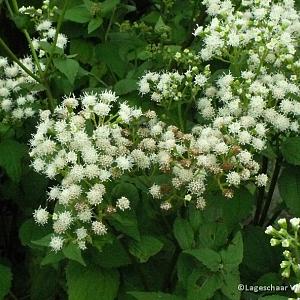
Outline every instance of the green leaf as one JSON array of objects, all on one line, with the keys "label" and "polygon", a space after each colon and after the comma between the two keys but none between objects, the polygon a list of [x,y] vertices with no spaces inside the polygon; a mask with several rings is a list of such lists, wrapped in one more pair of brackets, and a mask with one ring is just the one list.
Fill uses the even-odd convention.
[{"label": "green leaf", "polygon": [[32,240],[31,243],[39,246],[48,247],[51,240],[51,238],[53,235],[54,234],[50,233],[45,236],[37,240]]},{"label": "green leaf", "polygon": [[260,227],[248,226],[243,231],[243,241],[244,255],[242,265],[243,268],[247,267],[252,276],[258,278],[262,275],[269,272],[278,272],[278,266],[281,261],[282,252],[280,248],[271,247],[269,237],[264,233],[264,229]]},{"label": "green leaf", "polygon": [[77,5],[79,6],[75,6],[67,10],[64,17],[67,21],[68,20],[78,23],[86,23],[90,21],[91,17],[91,15],[85,5]]},{"label": "green leaf", "polygon": [[59,277],[58,273],[52,266],[46,267],[40,267],[39,265],[31,264],[30,269],[30,300],[48,300],[53,299],[53,295],[56,293],[57,289],[58,277]]},{"label": "green leaf", "polygon": [[202,210],[196,208],[194,204],[193,204],[189,206],[189,221],[194,231],[197,231],[202,223],[204,222],[203,215],[203,214]]},{"label": "green leaf", "polygon": [[119,283],[119,277],[118,272],[112,269],[103,269],[93,264],[86,267],[84,267],[75,262],[70,261],[67,267],[66,272],[69,300],[113,300],[117,298]]},{"label": "green leaf", "polygon": [[90,66],[93,62],[93,52],[94,54],[93,47],[94,47],[93,43],[87,41],[82,39],[72,39],[70,42],[70,54],[74,55],[75,53],[76,55],[76,60],[85,64],[90,64]]},{"label": "green leaf", "polygon": [[282,144],[281,149],[282,153],[287,162],[291,164],[300,166],[300,137],[290,137],[285,140],[286,141]]},{"label": "green leaf", "polygon": [[55,66],[61,73],[65,75],[71,84],[73,85],[76,77],[79,70],[79,64],[76,60],[70,59],[65,59],[57,58],[53,60]]},{"label": "green leaf", "polygon": [[194,283],[189,285],[187,291],[188,291],[187,300],[208,300],[213,299],[213,297],[216,291],[220,288],[222,283],[221,278],[219,274],[206,274],[203,279],[200,283]]},{"label": "green leaf", "polygon": [[290,166],[290,167],[285,168],[282,172],[278,181],[278,186],[280,194],[281,197],[289,209],[293,214],[294,215],[300,216],[300,168],[298,167],[294,167]]},{"label": "green leaf", "polygon": [[[19,235],[21,242],[23,246],[28,246],[32,247],[33,245],[32,241],[39,240],[47,235],[50,231],[50,227],[46,226],[40,226],[36,224],[33,220],[34,219],[28,219],[28,220],[24,222],[21,226],[19,231]],[[51,238],[48,238],[48,242],[49,242]],[[48,247],[49,243],[47,245]]]},{"label": "green leaf", "polygon": [[222,250],[221,252],[222,262],[226,271],[231,271],[237,268],[242,261],[243,259],[243,242],[241,232],[238,232],[226,250]]},{"label": "green leaf", "polygon": [[0,144],[0,166],[5,169],[5,170],[7,174],[14,182],[18,182],[20,179],[22,172],[22,160],[26,153],[27,147],[23,144],[21,144],[16,141],[12,140],[3,140]]},{"label": "green leaf", "polygon": [[40,264],[43,266],[51,264],[55,264],[59,262],[64,259],[65,256],[64,256],[62,252],[58,252],[50,251],[42,260]]},{"label": "green leaf", "polygon": [[239,283],[240,285],[240,278],[238,270],[234,271],[236,272],[226,273],[224,275],[223,284],[221,288],[222,293],[231,300],[240,300],[241,292],[237,289]]},{"label": "green leaf", "polygon": [[112,243],[105,244],[104,246],[100,244],[99,247],[97,243],[93,240],[93,245],[99,250],[94,254],[92,262],[93,260],[93,262],[101,267],[108,268],[116,268],[124,266],[131,264],[131,261],[129,256],[125,250],[120,240],[115,238]]},{"label": "green leaf", "polygon": [[103,21],[103,19],[99,17],[100,18],[94,18],[91,20],[90,21],[88,25],[88,32],[89,34],[96,30],[97,29],[102,25]]},{"label": "green leaf", "polygon": [[106,15],[112,11],[112,10],[116,8],[116,7],[120,2],[120,0],[107,0],[101,3],[101,15]]},{"label": "green leaf", "polygon": [[137,90],[137,85],[136,80],[132,79],[123,79],[119,81],[115,84],[115,90],[118,95],[124,95],[136,90]]},{"label": "green leaf", "polygon": [[65,257],[78,262],[84,266],[86,266],[86,265],[82,257],[81,252],[81,251],[76,244],[72,243],[69,243],[68,245],[63,248],[63,253],[65,256]]},{"label": "green leaf", "polygon": [[135,213],[131,210],[127,211],[113,214],[111,217],[110,221],[113,226],[118,230],[123,233],[139,241],[140,239],[140,233],[138,227],[137,219]]},{"label": "green leaf", "polygon": [[199,231],[199,246],[204,247],[208,247],[213,249],[217,249],[225,244],[227,240],[228,232],[227,227],[225,224],[221,223],[205,223],[200,226]]},{"label": "green leaf", "polygon": [[4,299],[4,298],[8,293],[11,287],[12,277],[12,273],[9,267],[8,267],[4,265],[0,264],[0,299]]},{"label": "green leaf", "polygon": [[30,20],[29,16],[25,15],[21,15],[23,14],[19,15],[16,15],[12,17],[12,18],[18,29],[22,30],[23,29],[27,29],[29,27],[30,23],[31,20]]},{"label": "green leaf", "polygon": [[162,31],[166,28],[166,25],[163,20],[161,16],[160,16],[157,21],[154,28],[155,32],[159,32],[158,33]]},{"label": "green leaf", "polygon": [[243,188],[243,189],[237,191],[232,199],[227,199],[222,201],[223,214],[223,218],[229,230],[230,231],[242,221],[250,215],[252,211],[253,205],[253,197],[247,189]]},{"label": "green leaf", "polygon": [[141,263],[147,262],[151,256],[153,256],[159,252],[162,248],[163,247],[163,243],[159,240],[151,236],[142,236],[141,237],[140,241],[131,241],[129,245],[129,252],[133,255],[138,258]]},{"label": "green leaf", "polygon": [[123,78],[128,68],[127,67],[127,63],[121,59],[119,52],[119,50],[121,46],[119,43],[109,43],[105,44],[99,44],[95,49],[95,55],[99,60],[100,61],[105,63],[118,77]]},{"label": "green leaf", "polygon": [[136,207],[137,202],[139,201],[139,193],[137,189],[133,184],[127,182],[123,182],[118,184],[113,188],[111,193],[112,197],[113,198],[117,199],[124,196],[125,197],[126,197],[130,200],[131,206],[132,207]]},{"label": "green leaf", "polygon": [[194,235],[193,230],[191,226],[187,220],[177,217],[174,223],[173,230],[175,237],[178,242],[180,246],[183,250],[188,249],[190,249],[192,247],[194,240]]},{"label": "green leaf", "polygon": [[185,253],[191,255],[212,271],[215,272],[219,270],[221,262],[221,258],[219,254],[220,253],[215,252],[215,251],[208,248],[204,248],[200,249],[195,249],[187,250],[182,253]]},{"label": "green leaf", "polygon": [[140,300],[183,300],[185,299],[179,296],[169,294],[158,292],[129,292],[127,293],[135,298],[135,299]]}]

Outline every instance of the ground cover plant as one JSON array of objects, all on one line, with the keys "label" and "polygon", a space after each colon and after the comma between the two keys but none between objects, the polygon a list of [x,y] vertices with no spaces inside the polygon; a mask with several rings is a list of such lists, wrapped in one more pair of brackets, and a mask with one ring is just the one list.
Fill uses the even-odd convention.
[{"label": "ground cover plant", "polygon": [[269,300],[300,299],[300,138],[299,134],[300,98],[300,2],[291,0],[145,0],[141,1],[125,0],[54,0],[36,1],[5,0],[0,2],[0,219],[0,299],[69,300],[191,300],[222,299]]}]

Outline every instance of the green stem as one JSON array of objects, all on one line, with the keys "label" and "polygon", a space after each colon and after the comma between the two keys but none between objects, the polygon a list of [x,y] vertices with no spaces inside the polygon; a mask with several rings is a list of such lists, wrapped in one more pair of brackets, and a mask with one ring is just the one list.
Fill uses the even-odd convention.
[{"label": "green stem", "polygon": [[31,39],[29,35],[29,34],[25,28],[23,31],[23,32],[26,38],[28,43],[33,57],[39,73],[42,78],[43,71],[42,73],[42,71],[40,63],[35,50]]},{"label": "green stem", "polygon": [[179,102],[178,101],[177,107],[178,111],[178,115],[179,119],[180,129],[184,131],[184,123],[182,117],[182,104]]},{"label": "green stem", "polygon": [[8,0],[5,0],[5,3],[10,15],[13,16],[13,12],[9,4]]},{"label": "green stem", "polygon": [[56,28],[56,31],[53,42],[51,46],[50,53],[49,57],[47,61],[44,73],[44,77],[47,73],[47,72],[49,69],[52,59],[54,55],[57,42],[58,38],[58,35],[60,31],[66,10],[68,4],[68,0],[65,0],[64,3],[64,5],[58,20]]},{"label": "green stem", "polygon": [[268,211],[273,197],[274,192],[277,182],[278,178],[281,168],[281,158],[278,158],[276,161],[274,170],[271,181],[265,204],[259,221],[259,225],[262,226],[264,223],[267,216]]},{"label": "green stem", "polygon": [[113,19],[114,17],[115,11],[116,9],[114,8],[111,15],[107,29],[105,33],[104,41],[106,42],[108,37],[108,35],[110,31],[112,24]]},{"label": "green stem", "polygon": [[18,15],[19,10],[17,0],[12,0],[13,7],[15,11],[15,13],[17,13]]},{"label": "green stem", "polygon": [[21,62],[10,49],[3,40],[4,39],[0,38],[0,46],[14,62],[20,66],[28,75],[37,81],[37,82],[42,83],[40,79],[35,75],[23,64]]},{"label": "green stem", "polygon": [[[263,187],[261,187],[257,189],[256,206],[256,210],[255,215],[253,221],[254,225],[258,225],[262,207],[265,193],[265,188]],[[261,169],[262,173],[266,173],[267,172],[268,164],[268,160],[267,158],[263,156],[262,161],[262,165]]]}]

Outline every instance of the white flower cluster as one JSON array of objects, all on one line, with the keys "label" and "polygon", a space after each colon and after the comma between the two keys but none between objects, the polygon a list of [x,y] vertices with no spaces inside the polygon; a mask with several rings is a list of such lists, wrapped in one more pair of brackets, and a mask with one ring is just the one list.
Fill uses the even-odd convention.
[{"label": "white flower cluster", "polygon": [[161,105],[168,107],[174,102],[178,101],[189,102],[193,101],[200,90],[202,90],[206,83],[210,74],[209,66],[207,66],[203,72],[204,73],[200,73],[198,67],[194,66],[182,74],[177,71],[169,72],[158,73],[154,72],[148,72],[140,79],[139,84],[139,91],[142,95],[149,94],[151,100]]},{"label": "white flower cluster", "polygon": [[[26,73],[24,71],[17,63],[9,63],[8,59],[4,57],[0,57],[0,110],[1,120],[5,122],[12,121],[19,121],[31,117],[35,114],[37,105],[36,96],[36,92],[32,91],[32,87],[36,84],[36,81]],[[27,57],[20,60],[23,65],[33,73],[35,73],[35,66],[31,57]]]},{"label": "white flower cluster", "polygon": [[[285,260],[282,261],[280,265],[282,271],[281,275],[284,277],[289,278],[292,269],[297,275],[300,270],[300,262],[298,258],[299,246],[299,240],[300,218],[293,218],[289,220],[289,225],[285,218],[278,219],[278,224],[280,228],[279,231],[272,226],[268,226],[265,233],[272,236],[270,242],[271,246],[275,246],[280,245],[287,250],[283,250],[283,255]],[[298,293],[300,290],[296,285],[294,289],[295,293]]]},{"label": "white flower cluster", "polygon": [[299,132],[300,101],[298,101],[300,94],[300,90],[297,84],[282,74],[262,74],[258,76],[250,71],[244,71],[241,77],[234,78],[230,73],[222,76],[217,80],[216,85],[211,85],[206,88],[204,95],[197,103],[198,109],[201,115],[212,122],[213,126],[225,131],[235,137],[240,144],[247,145],[258,152],[264,149],[267,141],[272,139],[277,134],[295,134]]},{"label": "white flower cluster", "polygon": [[212,59],[214,57],[224,57],[237,64],[242,55],[246,55],[249,64],[256,68],[261,68],[262,62],[271,67],[278,67],[288,65],[295,55],[300,31],[300,15],[294,7],[294,0],[281,0],[277,1],[265,0],[242,0],[238,9],[236,9],[230,0],[206,0],[202,2],[207,6],[207,12],[212,18],[209,25],[206,27],[198,26],[193,35],[202,37],[203,41],[203,46],[200,52],[200,56],[204,61]]},{"label": "white flower cluster", "polygon": [[[31,142],[31,150],[30,154],[33,158],[33,167],[36,171],[44,174],[50,178],[62,176],[61,185],[50,188],[49,195],[49,200],[55,200],[61,209],[52,216],[55,235],[50,245],[54,250],[59,250],[58,238],[63,239],[62,235],[70,229],[78,230],[78,226],[87,232],[86,236],[82,234],[76,239],[80,248],[84,249],[86,239],[91,232],[100,235],[106,233],[107,229],[101,219],[97,219],[95,208],[97,207],[98,213],[106,210],[108,206],[102,203],[106,190],[104,183],[111,179],[122,175],[124,171],[129,171],[135,164],[140,168],[148,168],[150,159],[141,151],[131,151],[132,142],[126,137],[128,133],[120,124],[128,124],[139,118],[142,114],[139,109],[131,108],[125,103],[121,104],[119,109],[112,118],[112,107],[117,98],[113,93],[105,91],[100,94],[84,94],[79,100],[71,96],[64,99],[62,105],[56,108],[53,116],[47,111],[41,111],[40,115],[41,121]],[[39,208],[34,214],[35,221],[42,225],[46,223],[49,215],[44,208]],[[116,201],[115,208],[123,211],[130,208],[129,199],[122,197]],[[81,103],[82,107],[79,113],[74,113]]]},{"label": "white flower cluster", "polygon": [[38,56],[41,58],[46,56],[46,50],[49,50],[50,45],[56,40],[56,47],[63,49],[66,47],[68,40],[64,34],[60,33],[57,34],[56,29],[53,25],[51,19],[55,15],[57,8],[56,6],[52,7],[49,6],[49,0],[44,0],[41,9],[36,9],[32,6],[26,7],[22,6],[19,10],[20,14],[28,15],[36,25],[36,30],[39,36],[32,40],[32,44],[35,50],[38,51]]},{"label": "white flower cluster", "polygon": [[[31,142],[30,154],[33,159],[32,166],[36,171],[44,174],[51,179],[60,179],[60,184],[51,188],[48,198],[56,202],[56,213],[52,215],[54,235],[50,245],[54,250],[60,250],[67,236],[73,236],[81,249],[85,249],[86,243],[93,234],[102,235],[107,232],[105,215],[130,209],[130,201],[125,196],[113,201],[105,198],[106,183],[134,170],[149,171],[156,170],[170,175],[170,182],[164,185],[155,184],[149,189],[152,197],[162,199],[161,209],[169,210],[172,206],[188,201],[194,200],[198,208],[204,208],[205,179],[209,173],[217,177],[221,188],[228,198],[232,196],[235,188],[242,182],[258,180],[262,185],[266,183],[262,175],[258,175],[259,167],[253,160],[251,154],[241,149],[217,129],[200,126],[194,129],[193,134],[183,134],[176,126],[168,126],[157,118],[154,111],[143,113],[140,109],[128,106],[126,102],[120,103],[118,110],[114,105],[117,99],[114,93],[106,91],[99,94],[84,94],[79,99],[72,96],[65,98],[61,106],[57,107],[52,116],[48,110],[40,113],[41,121]],[[50,215],[45,208],[40,208],[33,213],[35,221],[42,225],[46,223]],[[84,238],[76,237],[79,229],[85,232]]]}]

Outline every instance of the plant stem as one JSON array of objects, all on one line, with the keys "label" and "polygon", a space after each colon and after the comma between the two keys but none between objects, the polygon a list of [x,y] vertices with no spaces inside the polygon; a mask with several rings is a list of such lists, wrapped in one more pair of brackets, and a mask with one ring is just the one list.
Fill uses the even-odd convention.
[{"label": "plant stem", "polygon": [[56,28],[56,32],[54,37],[53,42],[51,46],[49,58],[48,57],[47,62],[44,73],[44,77],[46,75],[51,63],[55,50],[58,38],[58,35],[63,21],[66,10],[68,4],[68,0],[65,0],[64,3],[63,8],[59,17]]},{"label": "plant stem", "polygon": [[276,161],[272,177],[269,189],[264,207],[259,221],[259,225],[262,226],[263,226],[264,223],[267,216],[268,211],[273,197],[274,192],[277,182],[281,167],[281,160],[283,160],[279,157]]},{"label": "plant stem", "polygon": [[15,55],[6,44],[3,40],[4,39],[0,38],[0,45],[10,58],[17,64],[31,77],[37,81],[37,82],[42,83],[40,79],[35,75],[23,64],[22,63]]},{"label": "plant stem", "polygon": [[180,127],[181,130],[184,131],[184,123],[182,117],[182,103],[181,105],[180,100],[177,105],[178,113],[178,115]]},{"label": "plant stem", "polygon": [[[264,187],[260,187],[257,189],[256,204],[256,210],[253,222],[254,225],[258,225],[262,207],[265,194],[265,189]],[[267,173],[268,164],[268,160],[264,155],[262,158],[262,165],[261,169],[262,173]]]},{"label": "plant stem", "polygon": [[115,7],[112,12],[111,16],[109,20],[109,23],[107,29],[105,33],[104,41],[106,42],[108,37],[108,35],[110,31],[112,24],[113,19],[115,14],[115,9],[116,11]]}]

